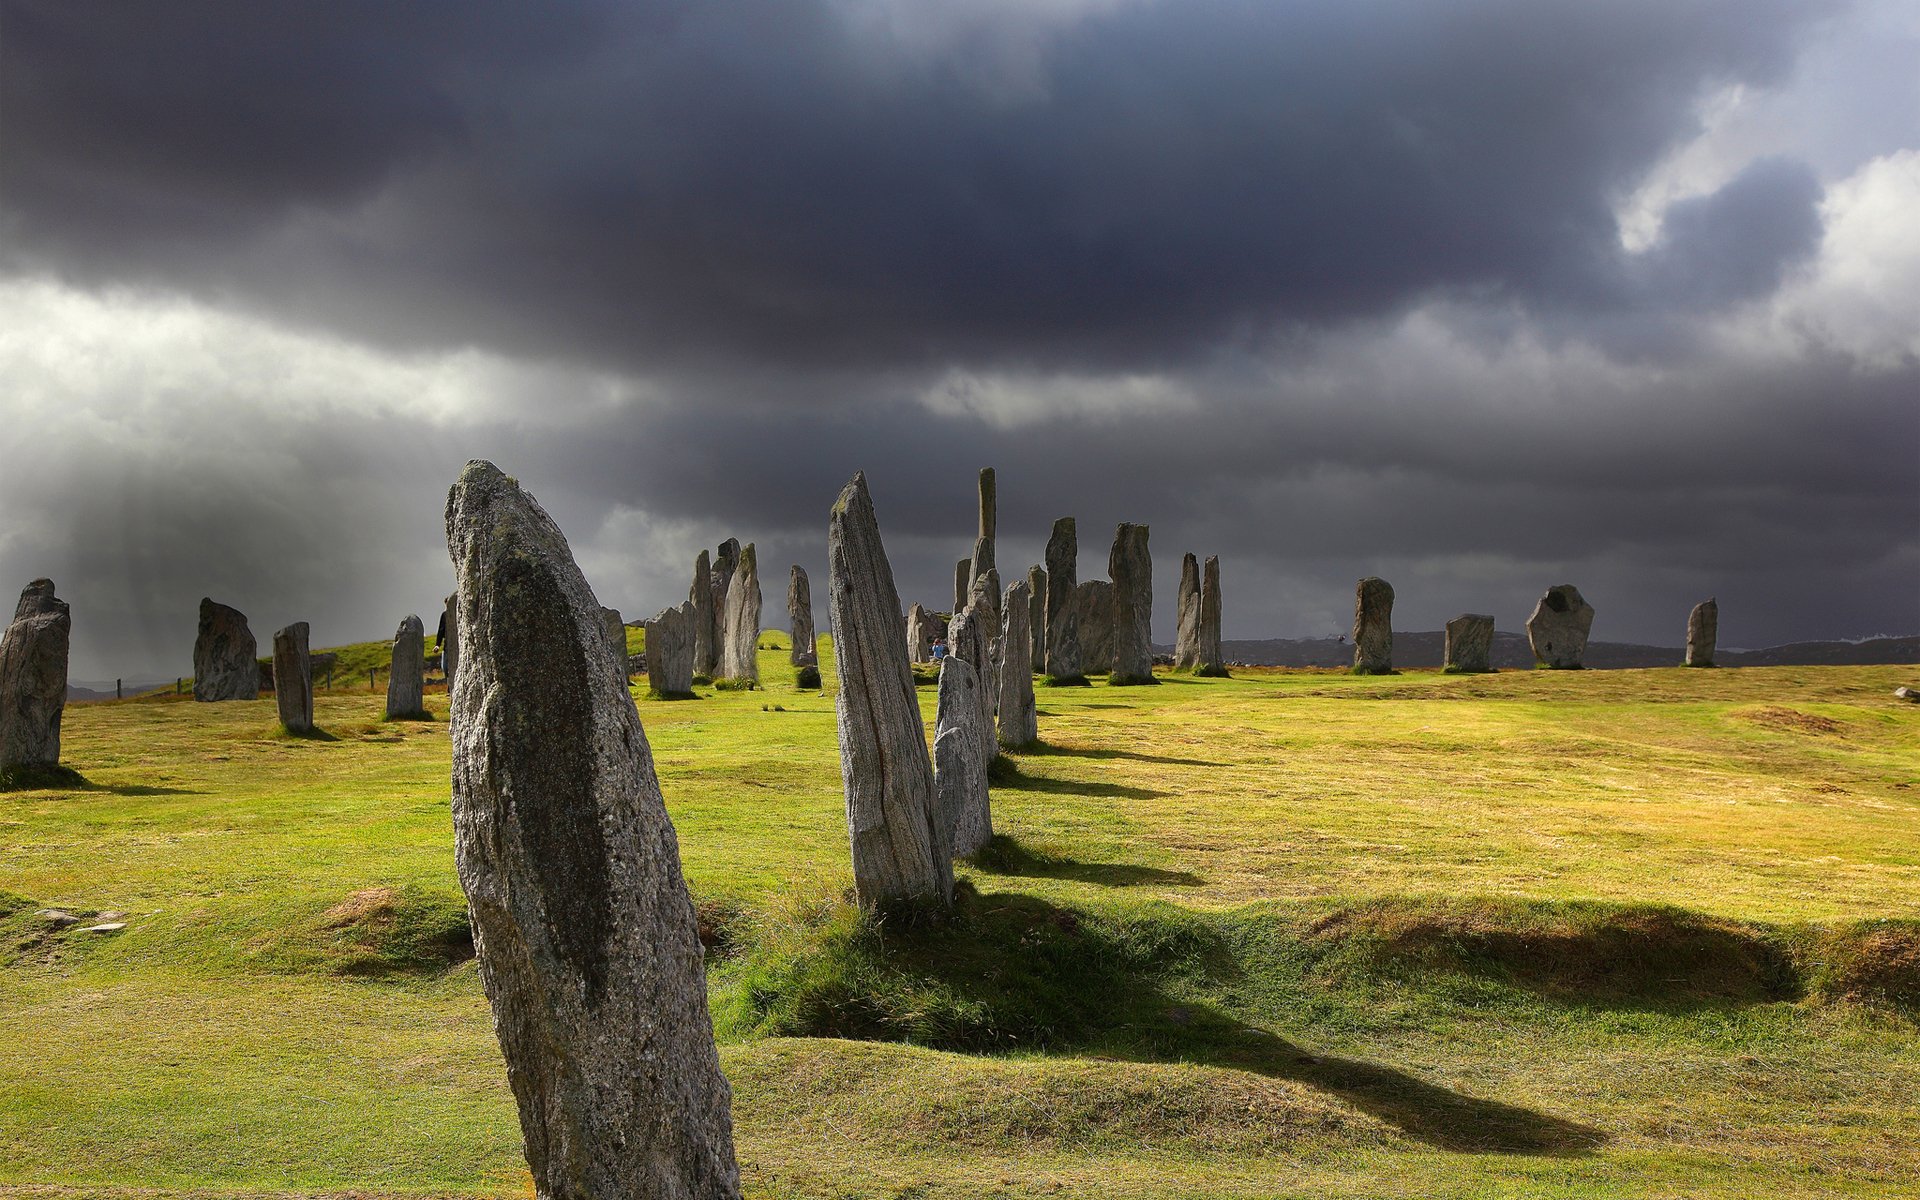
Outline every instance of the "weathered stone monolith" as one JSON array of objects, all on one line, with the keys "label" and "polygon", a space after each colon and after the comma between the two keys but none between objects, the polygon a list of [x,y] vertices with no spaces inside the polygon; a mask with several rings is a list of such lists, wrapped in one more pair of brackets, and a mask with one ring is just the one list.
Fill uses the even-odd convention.
[{"label": "weathered stone monolith", "polygon": [[968,558],[957,561],[956,565],[953,612],[957,613],[969,603],[972,579],[972,559]]},{"label": "weathered stone monolith", "polygon": [[1450,673],[1488,673],[1492,671],[1490,660],[1494,626],[1494,616],[1482,614],[1462,614],[1445,623],[1444,670]]},{"label": "weathered stone monolith", "polygon": [[1198,560],[1194,554],[1188,552],[1183,558],[1176,605],[1177,620],[1174,665],[1177,670],[1195,670],[1199,662],[1200,613],[1200,574]]},{"label": "weathered stone monolith", "polygon": [[420,616],[409,614],[399,625],[391,649],[389,681],[385,716],[389,720],[419,719],[426,716],[424,701],[424,625]]},{"label": "weathered stone monolith", "polygon": [[1197,674],[1208,677],[1227,677],[1227,672],[1222,649],[1222,607],[1218,556],[1208,556],[1203,566],[1200,595],[1199,642]]},{"label": "weathered stone monolith", "polygon": [[244,615],[234,608],[203,598],[200,604],[197,636],[194,648],[194,700],[202,702],[257,699],[260,685],[256,640]]},{"label": "weathered stone monolith", "polygon": [[624,688],[629,681],[626,627],[620,612],[616,609],[602,606],[601,613],[609,643],[614,650],[617,661],[615,677]]},{"label": "weathered stone monolith", "polygon": [[1109,560],[1109,574],[1111,582],[1111,672],[1108,683],[1115,687],[1158,683],[1152,672],[1151,627],[1152,589],[1151,560],[1148,548],[1149,526],[1124,522],[1118,527]]},{"label": "weathered stone monolith", "polygon": [[714,596],[713,575],[709,553],[703,549],[697,557],[688,599],[693,606],[693,673],[710,678],[718,668],[718,617],[713,606]]},{"label": "weathered stone monolith", "polygon": [[1354,647],[1353,674],[1393,674],[1391,614],[1395,594],[1390,584],[1377,577],[1368,577],[1358,581],[1352,633]]},{"label": "weathered stone monolith", "polygon": [[[981,750],[984,717],[979,693],[984,688],[975,669],[964,657],[950,654],[941,663],[934,746],[935,780],[941,810],[948,822],[952,856],[961,858],[982,848],[992,836],[990,804],[986,767]],[[990,743],[992,736],[990,723],[983,733]]]},{"label": "weathered stone monolith", "polygon": [[1053,683],[1068,685],[1085,682],[1086,659],[1080,629],[1077,575],[1077,540],[1075,518],[1065,516],[1054,523],[1045,552],[1046,587],[1045,600],[1046,656],[1043,670]]},{"label": "weathered stone monolith", "polygon": [[645,646],[649,693],[655,699],[672,700],[693,698],[694,642],[701,616],[692,598],[676,607],[664,610],[644,624]]},{"label": "weathered stone monolith", "polygon": [[1583,657],[1595,612],[1573,585],[1563,584],[1548,588],[1527,622],[1529,642],[1536,661],[1550,669],[1580,669],[1583,665]]},{"label": "weathered stone monolith", "polygon": [[733,578],[726,592],[723,652],[719,679],[740,686],[759,683],[757,652],[762,608],[762,596],[757,573],[757,559],[754,543],[748,543],[739,553]]},{"label": "weathered stone monolith", "polygon": [[731,1200],[739,1196],[727,1083],[721,1075],[707,1007],[702,948],[649,748],[635,705],[617,684],[598,606],[559,529],[532,498],[488,463],[469,463],[448,498],[447,541],[460,583],[465,656],[454,691],[453,810],[458,874],[468,899],[479,968],[518,1108],[536,1195],[543,1198],[662,1197]]},{"label": "weathered stone monolith", "polygon": [[727,599],[738,565],[741,550],[739,540],[730,538],[718,547],[709,575],[709,591],[713,623],[711,668],[701,673],[716,679],[725,676]]},{"label": "weathered stone monolith", "polygon": [[801,566],[795,564],[791,566],[787,600],[791,637],[790,664],[797,667],[818,664],[818,658],[812,609],[809,577]]},{"label": "weathered stone monolith", "polygon": [[0,638],[0,784],[31,786],[39,782],[55,782],[48,777],[59,772],[61,728],[68,683],[67,676],[71,627],[69,605],[56,597],[54,584],[48,579],[35,579],[23,590],[13,619]]},{"label": "weathered stone monolith", "polygon": [[[1027,748],[1038,740],[1037,717],[1030,659],[1032,642],[1029,628],[1032,617],[1031,595],[1027,583],[1023,579],[1007,587],[1003,603],[1004,619],[1000,645],[1006,649],[1000,668],[997,711],[999,745],[1011,749]],[[1024,658],[1013,649],[1023,647],[1030,651]]]},{"label": "weathered stone monolith", "polygon": [[901,622],[899,600],[863,472],[845,486],[831,513],[829,531],[829,615],[835,639],[835,665],[839,686],[836,709],[855,888],[862,907],[871,908],[898,900],[923,899],[949,904],[952,890],[950,821],[939,803]]},{"label": "weathered stone monolith", "polygon": [[923,606],[916,603],[911,609],[906,620],[907,640],[911,662],[922,663],[931,661],[931,649],[936,636],[941,631],[941,623]]},{"label": "weathered stone monolith", "polygon": [[970,559],[969,574],[970,594],[972,585],[977,583],[982,576],[996,567],[993,540],[989,538],[976,539],[973,555]]},{"label": "weathered stone monolith", "polygon": [[274,633],[273,639],[273,678],[278,714],[282,725],[289,733],[304,734],[314,731],[311,663],[309,645],[309,626],[307,622],[296,622]]},{"label": "weathered stone monolith", "polygon": [[997,631],[1001,619],[999,610],[1001,602],[1000,577],[997,569],[990,567],[974,579],[969,593],[968,606],[980,606],[989,628]]},{"label": "weathered stone monolith", "polygon": [[1079,583],[1075,595],[1074,617],[1082,660],[1090,671],[1096,673],[1111,670],[1113,646],[1112,584],[1106,579],[1092,579]]},{"label": "weathered stone monolith", "polygon": [[970,692],[978,707],[977,720],[967,726],[975,732],[976,759],[984,766],[997,754],[993,724],[994,708],[997,700],[993,652],[993,643],[999,631],[988,624],[989,614],[985,608],[970,607],[953,616],[947,634],[948,658],[960,657],[971,666],[979,686]]},{"label": "weathered stone monolith", "polygon": [[1715,653],[1717,638],[1717,599],[1710,598],[1691,609],[1687,625],[1687,641],[1684,665],[1690,667],[1713,667],[1715,663]]},{"label": "weathered stone monolith", "polygon": [[452,694],[459,655],[458,616],[458,592],[446,596],[444,608],[445,632],[440,644],[443,677],[448,696]]},{"label": "weathered stone monolith", "polygon": [[1041,565],[1032,565],[1028,572],[1030,664],[1031,672],[1044,673],[1046,666],[1045,610],[1047,590],[1047,573]]},{"label": "weathered stone monolith", "polygon": [[981,468],[978,477],[978,514],[977,537],[991,542],[997,535],[997,487],[994,467]]}]

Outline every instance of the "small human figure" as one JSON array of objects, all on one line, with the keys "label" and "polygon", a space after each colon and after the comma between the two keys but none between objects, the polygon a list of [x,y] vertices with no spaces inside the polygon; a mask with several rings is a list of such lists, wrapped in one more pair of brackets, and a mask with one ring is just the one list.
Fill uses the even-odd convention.
[{"label": "small human figure", "polygon": [[947,647],[943,637],[937,635],[931,647],[931,654],[933,661],[937,663],[944,659],[947,653]]}]

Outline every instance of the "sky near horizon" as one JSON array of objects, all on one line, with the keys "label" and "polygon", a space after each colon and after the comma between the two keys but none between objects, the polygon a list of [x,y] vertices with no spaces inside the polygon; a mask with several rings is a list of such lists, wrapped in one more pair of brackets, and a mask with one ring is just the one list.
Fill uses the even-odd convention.
[{"label": "sky near horizon", "polygon": [[386,637],[409,611],[433,621],[452,580],[441,527],[446,491],[465,460],[486,457],[522,480],[560,522],[600,599],[636,620],[684,597],[695,553],[730,536],[759,544],[768,626],[780,625],[788,563],[811,572],[823,626],[827,510],[850,475],[866,470],[904,603],[947,607],[954,561],[971,550],[976,470],[998,468],[1002,576],[1038,560],[1054,517],[1078,518],[1081,578],[1101,576],[1116,522],[1151,526],[1157,639],[1170,641],[1181,553],[1221,556],[1228,639],[1345,633],[1360,575],[1392,581],[1399,629],[1433,629],[1465,610],[1517,631],[1546,586],[1573,581],[1596,607],[1595,639],[1679,644],[1691,605],[1716,595],[1726,646],[1920,631],[1920,14],[1911,0],[1457,0],[1011,0],[577,4],[0,0],[0,588],[49,575],[74,609],[73,678],[170,677],[188,669],[199,597],[239,606],[260,636],[304,618],[317,646]]}]

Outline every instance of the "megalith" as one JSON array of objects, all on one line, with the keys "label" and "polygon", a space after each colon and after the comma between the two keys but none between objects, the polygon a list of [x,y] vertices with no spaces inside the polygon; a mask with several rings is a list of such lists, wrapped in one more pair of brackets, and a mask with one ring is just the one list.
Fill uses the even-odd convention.
[{"label": "megalith", "polygon": [[955,574],[953,612],[957,614],[962,609],[966,607],[969,602],[972,580],[972,562],[971,557],[957,561]]},{"label": "megalith", "polygon": [[739,553],[732,580],[726,591],[723,653],[719,679],[740,686],[759,683],[757,653],[762,607],[762,596],[757,573],[757,559],[754,544],[748,543]]},{"label": "megalith", "polygon": [[1203,567],[1199,606],[1199,637],[1197,675],[1213,677],[1224,677],[1228,674],[1222,652],[1221,613],[1221,598],[1218,556],[1208,556]]},{"label": "megalith", "polygon": [[694,647],[701,613],[691,598],[677,607],[665,609],[645,623],[644,632],[649,694],[658,700],[693,699]]},{"label": "megalith", "polygon": [[977,538],[987,540],[990,544],[997,535],[997,488],[995,470],[992,466],[980,469],[978,476],[978,511]]},{"label": "megalith", "polygon": [[970,589],[967,607],[979,607],[990,628],[997,632],[1000,621],[1000,607],[1002,598],[1000,590],[1000,577],[997,569],[990,567],[975,578]]},{"label": "megalith", "polygon": [[[1032,617],[1031,595],[1027,581],[1018,580],[1007,588],[1002,608],[1004,612],[1001,645],[1006,648],[1000,665],[997,710],[999,745],[1011,749],[1027,748],[1038,740],[1037,717],[1031,662],[1030,624]],[[1024,660],[1016,648],[1026,648],[1029,653]]]},{"label": "megalith", "polygon": [[928,899],[945,906],[952,898],[950,823],[939,803],[900,617],[901,607],[863,472],[847,483],[832,509],[829,528],[829,615],[835,639],[834,663],[839,684],[836,710],[855,889],[862,907],[871,908],[899,900]]},{"label": "megalith", "polygon": [[22,592],[13,619],[0,637],[0,785],[31,784],[59,772],[61,727],[67,691],[71,620],[68,603],[56,597],[54,582],[43,578],[32,581]]},{"label": "megalith", "polygon": [[193,653],[194,673],[194,700],[204,702],[257,699],[260,685],[257,644],[244,614],[231,607],[203,598],[200,604],[197,635]]},{"label": "megalith", "polygon": [[1113,646],[1112,631],[1112,584],[1106,579],[1091,579],[1078,584],[1073,618],[1076,622],[1081,659],[1089,671],[1099,673],[1111,670]]},{"label": "megalith", "polygon": [[1355,612],[1352,630],[1354,653],[1352,672],[1356,674],[1393,674],[1391,617],[1394,595],[1391,585],[1376,576],[1359,580],[1356,590]]},{"label": "megalith", "polygon": [[1118,526],[1109,559],[1109,575],[1111,583],[1111,663],[1110,686],[1128,686],[1158,683],[1152,672],[1151,627],[1152,587],[1151,560],[1148,548],[1148,525],[1124,523]]},{"label": "megalith", "polygon": [[1687,625],[1687,639],[1684,665],[1690,667],[1714,667],[1717,636],[1717,599],[1710,598],[1691,609]]},{"label": "megalith", "polygon": [[1086,670],[1079,615],[1080,611],[1077,581],[1077,540],[1075,518],[1063,517],[1054,522],[1045,553],[1046,588],[1045,593],[1045,620],[1046,652],[1044,672],[1054,684],[1084,683]]},{"label": "megalith", "polygon": [[1194,554],[1186,553],[1183,558],[1176,604],[1177,617],[1174,665],[1177,670],[1195,670],[1199,664],[1200,579],[1199,562]]},{"label": "megalith", "polygon": [[308,622],[296,622],[277,631],[273,636],[272,670],[278,715],[282,725],[289,733],[304,734],[314,731],[311,663]]},{"label": "megalith", "polygon": [[1491,673],[1491,649],[1494,630],[1494,616],[1485,614],[1462,614],[1446,622],[1445,630],[1444,671],[1451,673]]},{"label": "megalith", "polygon": [[1536,661],[1550,669],[1580,669],[1595,612],[1571,583],[1550,587],[1538,603],[1527,623],[1529,642]]},{"label": "megalith", "polygon": [[703,549],[696,558],[693,581],[689,590],[689,601],[693,607],[693,672],[711,679],[717,668],[719,638],[717,615],[714,609],[713,575],[709,553]]},{"label": "megalith", "polygon": [[390,720],[425,718],[424,693],[425,654],[424,649],[424,624],[419,616],[410,614],[400,623],[392,644],[385,716]]},{"label": "megalith", "polygon": [[535,1194],[543,1198],[636,1197],[730,1200],[739,1196],[727,1083],[720,1071],[707,1005],[702,946],[647,740],[635,706],[617,683],[599,608],[560,531],[536,502],[489,463],[472,462],[452,487],[447,510],[448,547],[459,579],[465,654],[454,695],[452,791],[457,871],[469,905],[479,970],[518,1108]]},{"label": "megalith", "polygon": [[987,623],[987,609],[970,607],[953,617],[948,630],[948,658],[960,657],[971,666],[979,686],[970,692],[978,707],[978,720],[968,724],[974,732],[978,760],[984,765],[991,762],[997,753],[993,725],[994,708],[997,702],[993,650],[998,630]]},{"label": "megalith", "polygon": [[818,664],[818,658],[808,575],[800,565],[791,565],[787,600],[791,635],[790,664],[797,667]]},{"label": "megalith", "polygon": [[458,627],[458,592],[446,596],[444,614],[445,632],[440,644],[443,676],[448,696],[452,694],[458,659],[459,646]]},{"label": "megalith", "polygon": [[1045,609],[1047,592],[1047,573],[1041,565],[1034,565],[1029,568],[1027,579],[1029,600],[1029,656],[1031,672],[1044,674],[1046,667]]},{"label": "megalith", "polygon": [[622,615],[617,609],[603,606],[600,610],[607,638],[617,660],[615,677],[622,687],[626,687],[629,679],[626,628]]},{"label": "megalith", "polygon": [[715,680],[725,675],[727,604],[727,597],[737,570],[740,554],[740,545],[737,539],[730,539],[718,546],[709,575],[709,602],[713,620],[711,648],[712,659],[708,669],[700,672]]},{"label": "megalith", "polygon": [[[962,858],[984,847],[992,835],[987,762],[981,755],[983,708],[979,695],[983,685],[972,664],[962,656],[950,654],[941,663],[934,745],[935,782],[942,814],[948,823],[952,856]],[[986,739],[992,740],[992,729],[985,730]]]},{"label": "megalith", "polygon": [[912,607],[906,620],[907,641],[911,662],[922,663],[931,661],[933,643],[940,629],[940,624],[934,616],[920,604],[916,603]]}]

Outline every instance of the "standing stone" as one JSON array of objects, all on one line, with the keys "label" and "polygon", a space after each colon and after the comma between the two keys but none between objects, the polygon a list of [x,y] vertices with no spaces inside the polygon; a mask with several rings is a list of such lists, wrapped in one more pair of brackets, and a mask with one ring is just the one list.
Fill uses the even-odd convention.
[{"label": "standing stone", "polygon": [[1199,664],[1200,576],[1198,560],[1194,554],[1188,553],[1183,556],[1181,575],[1177,596],[1177,622],[1174,661],[1175,669],[1194,670]]},{"label": "standing stone", "polygon": [[1115,687],[1158,683],[1152,673],[1151,626],[1152,582],[1147,525],[1123,523],[1118,527],[1109,560],[1109,574],[1111,581],[1111,671],[1109,683]]},{"label": "standing stone", "polygon": [[956,614],[968,605],[971,591],[972,577],[972,559],[968,558],[961,560],[956,564],[953,613]]},{"label": "standing stone", "polygon": [[835,664],[839,685],[836,710],[855,889],[862,907],[870,909],[898,899],[924,898],[950,904],[952,888],[950,825],[939,803],[901,623],[899,600],[863,472],[845,486],[831,512],[829,531],[829,615],[835,638]]},{"label": "standing stone", "polygon": [[[1001,645],[1008,648],[1000,667],[998,701],[998,741],[1003,748],[1018,749],[1029,747],[1038,740],[1037,717],[1032,675],[1030,626],[1032,615],[1031,594],[1025,580],[1009,585],[1003,602],[1004,618]],[[1028,648],[1025,662],[1014,648]]]},{"label": "standing stone", "polygon": [[709,593],[713,624],[711,649],[713,658],[710,669],[702,673],[716,679],[725,676],[727,599],[740,558],[740,545],[737,539],[727,539],[717,550],[709,576]]},{"label": "standing stone", "polygon": [[695,642],[701,617],[698,607],[691,598],[677,607],[664,610],[645,623],[645,651],[650,695],[658,699],[693,699],[692,684],[694,669]]},{"label": "standing stone", "polygon": [[726,617],[720,678],[739,684],[758,684],[757,650],[762,606],[762,596],[757,573],[757,559],[754,545],[750,542],[739,554],[733,578],[726,592],[725,609]]},{"label": "standing stone", "polygon": [[980,470],[978,476],[978,515],[977,538],[991,542],[997,535],[997,487],[994,467],[987,467]]},{"label": "standing stone", "polygon": [[1376,577],[1368,577],[1359,581],[1356,590],[1356,603],[1352,634],[1354,649],[1353,674],[1393,674],[1391,615],[1395,592],[1387,582]]},{"label": "standing stone", "polygon": [[810,592],[810,581],[804,569],[796,564],[791,566],[787,603],[789,613],[791,637],[790,661],[793,666],[817,665],[818,659]]},{"label": "standing stone", "polygon": [[1079,601],[1077,589],[1077,540],[1075,518],[1063,516],[1054,523],[1045,552],[1046,589],[1045,602],[1046,653],[1044,671],[1054,684],[1085,683],[1085,662],[1079,616]]},{"label": "standing stone", "polygon": [[[972,665],[963,657],[951,654],[942,661],[938,696],[934,753],[936,787],[941,812],[948,823],[952,856],[962,858],[984,847],[992,835],[989,793],[985,761],[981,756],[982,684]],[[989,727],[984,733],[990,742],[993,733]]]},{"label": "standing stone", "polygon": [[907,641],[911,662],[922,663],[931,661],[933,643],[939,631],[939,623],[932,614],[917,602],[911,609],[906,621]]},{"label": "standing stone", "polygon": [[1687,641],[1684,665],[1690,667],[1713,667],[1717,637],[1717,599],[1710,598],[1691,609],[1687,625]]},{"label": "standing stone", "polygon": [[717,635],[717,616],[713,604],[712,570],[709,553],[703,549],[697,556],[692,584],[689,591],[689,600],[693,606],[693,672],[710,679],[717,669],[719,639]]},{"label": "standing stone", "polygon": [[617,609],[602,606],[601,613],[608,640],[617,660],[615,678],[623,688],[627,686],[629,677],[627,648],[626,627],[621,614]]},{"label": "standing stone", "polygon": [[419,616],[410,614],[400,623],[392,645],[385,717],[390,720],[417,719],[426,716],[424,701],[424,624]]},{"label": "standing stone", "polygon": [[999,572],[991,566],[973,580],[968,600],[968,607],[979,606],[989,623],[988,627],[996,631],[999,626],[1001,597]]},{"label": "standing stone", "polygon": [[314,731],[309,627],[307,622],[297,622],[274,633],[273,641],[273,675],[275,696],[281,725],[290,733],[303,734]]},{"label": "standing stone", "polygon": [[970,585],[977,584],[980,578],[995,568],[994,542],[992,538],[982,537],[976,540],[973,554],[969,561],[969,575]]},{"label": "standing stone", "polygon": [[56,597],[54,584],[48,579],[35,579],[23,590],[11,623],[0,638],[0,784],[30,783],[58,772],[62,718],[66,699],[71,620],[68,604]]},{"label": "standing stone", "polygon": [[1574,585],[1564,584],[1548,588],[1527,622],[1529,642],[1536,661],[1551,669],[1581,669],[1594,611]]},{"label": "standing stone", "polygon": [[1195,670],[1197,675],[1209,677],[1226,677],[1228,673],[1225,665],[1222,648],[1221,617],[1222,612],[1218,556],[1209,556],[1204,563],[1199,605],[1198,663]]},{"label": "standing stone", "polygon": [[1492,671],[1490,662],[1491,648],[1494,631],[1494,616],[1482,614],[1462,614],[1447,622],[1445,628],[1444,670],[1449,673],[1488,673]]},{"label": "standing stone", "polygon": [[202,702],[257,699],[260,685],[256,640],[244,615],[234,608],[203,598],[200,604],[197,636],[194,648],[194,700]]},{"label": "standing stone", "polygon": [[[948,659],[959,657],[973,667],[973,675],[979,686],[969,692],[978,708],[974,718],[966,724],[973,732],[976,757],[983,769],[997,755],[992,715],[997,698],[992,645],[997,630],[986,624],[986,609],[970,607],[953,617],[948,630]],[[956,855],[969,852],[956,850]]]},{"label": "standing stone", "polygon": [[720,1071],[707,1007],[702,946],[646,737],[633,702],[618,685],[598,606],[558,528],[532,498],[488,463],[469,463],[448,498],[447,541],[460,584],[466,657],[454,693],[453,811],[458,874],[469,904],[478,965],[517,1104],[536,1195],[544,1198],[635,1197],[729,1200],[739,1196],[727,1084]]},{"label": "standing stone", "polygon": [[1113,648],[1112,625],[1112,584],[1106,579],[1091,579],[1078,584],[1073,618],[1077,624],[1079,646],[1083,662],[1096,672],[1110,668]]},{"label": "standing stone", "polygon": [[459,649],[458,624],[458,591],[447,597],[445,603],[445,633],[440,646],[443,676],[448,696],[452,694],[456,672]]},{"label": "standing stone", "polygon": [[1029,614],[1030,668],[1033,673],[1044,673],[1046,666],[1045,610],[1047,590],[1047,574],[1044,568],[1037,564],[1029,567],[1027,579],[1029,602]]}]

